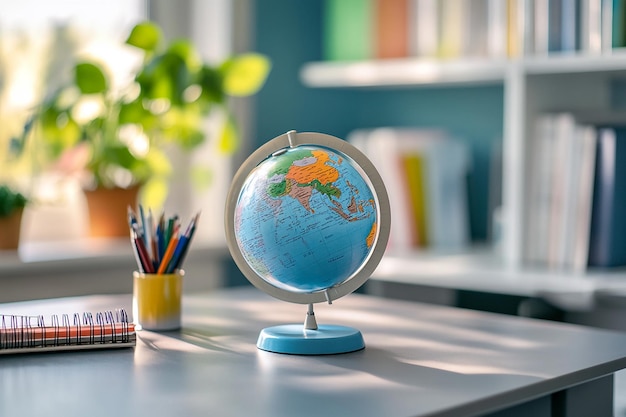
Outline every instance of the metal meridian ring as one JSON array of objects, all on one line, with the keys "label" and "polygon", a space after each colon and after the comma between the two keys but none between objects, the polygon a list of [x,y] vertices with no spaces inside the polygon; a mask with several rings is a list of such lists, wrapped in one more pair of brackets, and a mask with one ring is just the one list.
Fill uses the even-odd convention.
[{"label": "metal meridian ring", "polygon": [[[243,274],[255,287],[276,298],[293,303],[308,304],[323,302],[330,302],[346,295],[356,290],[367,280],[378,265],[384,253],[389,239],[391,215],[388,195],[382,179],[374,166],[362,152],[346,141],[327,134],[312,132],[297,133],[290,131],[271,140],[263,145],[250,155],[237,171],[234,177],[226,199],[225,212],[225,231],[228,247],[236,264]],[[242,188],[250,173],[262,162],[270,156],[287,148],[302,145],[323,146],[341,153],[351,158],[366,174],[365,180],[370,184],[375,199],[378,219],[377,235],[369,255],[359,270],[342,283],[322,291],[306,293],[294,292],[279,288],[266,281],[251,268],[245,259],[237,243],[235,232],[235,209]]]}]

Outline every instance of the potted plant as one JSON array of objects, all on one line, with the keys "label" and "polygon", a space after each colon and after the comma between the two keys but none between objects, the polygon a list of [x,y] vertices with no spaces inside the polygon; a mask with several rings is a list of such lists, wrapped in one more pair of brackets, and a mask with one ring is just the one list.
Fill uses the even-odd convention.
[{"label": "potted plant", "polygon": [[19,192],[14,190],[7,185],[0,185],[0,249],[17,249],[19,244],[20,229],[23,210],[28,201],[26,197]]},{"label": "potted plant", "polygon": [[[167,181],[172,169],[169,155],[173,148],[190,151],[207,141],[202,124],[208,114],[218,109],[224,117],[219,135],[220,149],[233,150],[237,142],[236,123],[228,108],[228,97],[253,95],[264,83],[270,68],[269,60],[263,55],[251,53],[234,56],[215,66],[203,61],[189,39],[177,39],[165,45],[159,26],[151,22],[142,22],[134,27],[125,41],[126,46],[141,54],[140,64],[127,82],[117,87],[112,81],[105,63],[89,60],[78,61],[74,67],[73,81],[47,97],[36,112],[36,127],[39,147],[56,165],[68,171],[82,172],[81,178],[89,200],[96,191],[107,190],[105,197],[97,197],[93,206],[103,209],[97,214],[90,214],[90,219],[99,220],[108,212],[116,212],[123,233],[128,233],[125,208],[130,204],[134,206],[136,193],[141,189],[141,198],[148,206],[161,206],[167,193]],[[118,229],[110,225],[98,230],[92,221],[92,236],[119,235]],[[125,201],[117,192],[129,194],[131,201]],[[111,207],[118,200],[122,209]]]}]

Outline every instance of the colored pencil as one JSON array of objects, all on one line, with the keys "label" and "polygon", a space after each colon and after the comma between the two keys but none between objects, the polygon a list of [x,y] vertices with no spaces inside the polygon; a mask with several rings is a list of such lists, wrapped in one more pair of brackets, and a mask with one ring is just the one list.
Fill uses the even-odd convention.
[{"label": "colored pencil", "polygon": [[137,216],[129,205],[128,210],[128,221],[130,232],[131,243],[138,267],[143,273],[169,274],[181,269],[195,231],[200,213],[196,214],[189,223],[184,233],[181,233],[181,226],[178,214],[166,219],[164,212],[157,221],[154,217],[151,209],[145,214],[143,207],[139,205],[141,222],[139,222]]},{"label": "colored pencil", "polygon": [[177,229],[175,226],[175,231],[172,237],[169,242],[168,246],[162,260],[161,261],[158,269],[157,274],[163,274],[166,270],[169,263],[174,253],[176,247],[179,240],[179,237],[177,233]]}]

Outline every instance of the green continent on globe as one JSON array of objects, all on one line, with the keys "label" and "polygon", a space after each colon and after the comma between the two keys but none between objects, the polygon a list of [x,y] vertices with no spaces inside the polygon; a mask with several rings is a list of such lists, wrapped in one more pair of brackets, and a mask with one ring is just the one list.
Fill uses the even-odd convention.
[{"label": "green continent on globe", "polygon": [[269,196],[274,198],[286,196],[291,196],[300,202],[305,209],[311,211],[309,200],[314,190],[330,198],[341,196],[341,191],[334,184],[339,178],[339,171],[332,164],[342,164],[342,158],[334,162],[325,150],[297,149],[285,154],[268,174],[271,182],[267,191]]},{"label": "green continent on globe", "polygon": [[377,228],[376,204],[372,190],[352,161],[337,152],[318,146],[306,145],[288,149],[282,153],[271,156],[257,167],[248,177],[239,196],[235,217],[235,223],[237,242],[247,262],[256,273],[272,285],[293,291],[306,292],[320,291],[342,283],[358,270],[367,258],[376,238]]}]

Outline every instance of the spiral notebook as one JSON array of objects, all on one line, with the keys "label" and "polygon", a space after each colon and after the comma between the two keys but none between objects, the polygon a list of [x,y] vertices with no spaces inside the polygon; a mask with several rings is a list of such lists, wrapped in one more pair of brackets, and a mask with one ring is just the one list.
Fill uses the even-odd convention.
[{"label": "spiral notebook", "polygon": [[75,313],[71,316],[67,314],[50,316],[47,320],[44,316],[0,315],[0,354],[25,353],[32,353],[39,352],[131,347],[136,346],[136,336],[134,324],[130,323],[125,309],[94,313]]}]

